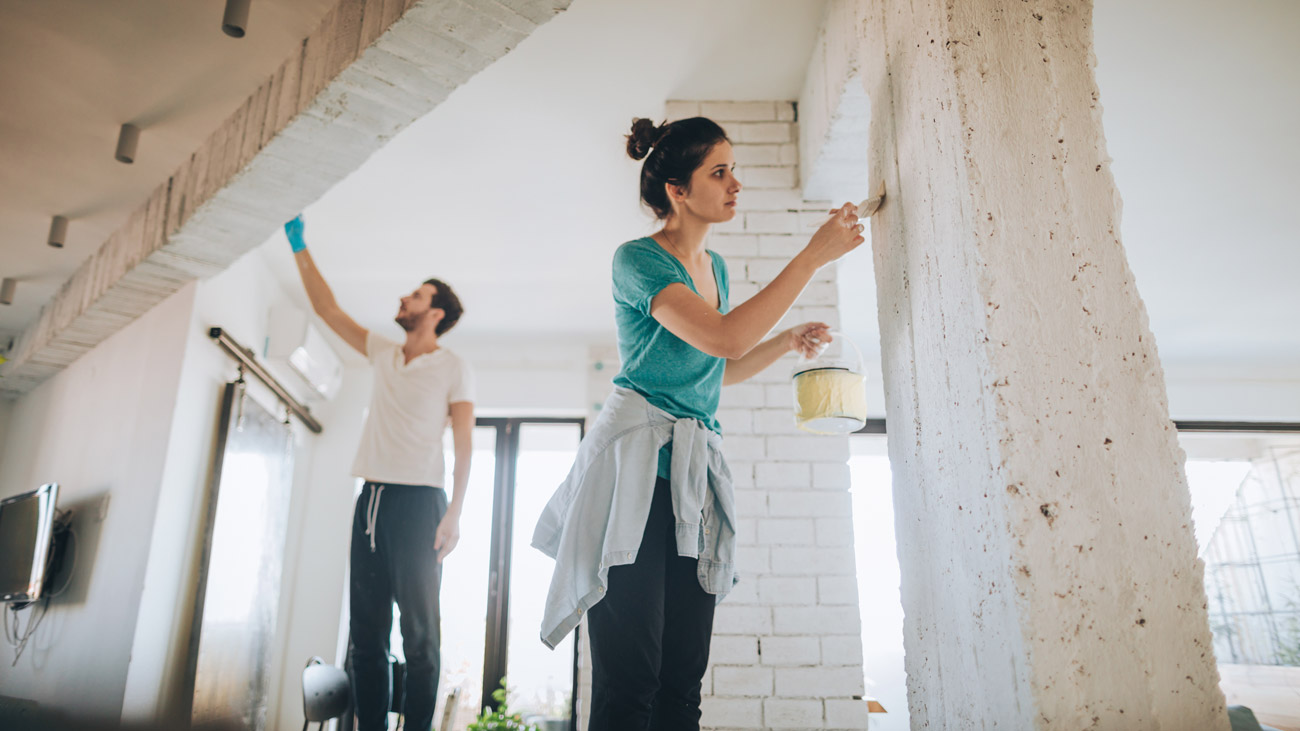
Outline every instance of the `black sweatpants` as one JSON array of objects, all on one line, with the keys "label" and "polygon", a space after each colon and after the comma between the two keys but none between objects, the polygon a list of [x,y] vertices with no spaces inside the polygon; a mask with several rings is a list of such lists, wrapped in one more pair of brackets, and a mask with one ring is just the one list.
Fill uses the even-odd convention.
[{"label": "black sweatpants", "polygon": [[354,512],[350,557],[350,626],[352,649],[354,710],[360,731],[386,730],[392,690],[389,656],[394,600],[400,609],[400,627],[406,663],[406,675],[404,704],[405,728],[411,731],[428,731],[432,724],[440,672],[440,614],[439,595],[441,572],[434,547],[437,527],[447,508],[447,496],[443,488],[365,482]]},{"label": "black sweatpants", "polygon": [[656,481],[652,505],[635,563],[610,568],[606,597],[587,612],[593,664],[593,695],[589,731],[695,731],[699,729],[702,678],[707,666],[716,597],[702,590],[697,577],[697,559],[677,556],[670,482],[661,478]]}]

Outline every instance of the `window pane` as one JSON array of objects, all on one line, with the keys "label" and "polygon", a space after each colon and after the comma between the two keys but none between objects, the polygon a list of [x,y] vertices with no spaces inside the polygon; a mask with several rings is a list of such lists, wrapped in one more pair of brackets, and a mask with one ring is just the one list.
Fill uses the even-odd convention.
[{"label": "window pane", "polygon": [[545,601],[554,562],[531,546],[533,529],[548,499],[567,474],[573,462],[580,439],[580,427],[576,424],[523,424],[520,431],[513,521],[507,662],[508,704],[512,711],[521,713],[527,721],[540,725],[543,730],[568,728],[572,691],[573,639],[572,634],[552,652],[538,639]]},{"label": "window pane", "polygon": [[904,664],[903,617],[900,589],[900,568],[897,557],[892,490],[892,478],[884,437],[856,436],[852,438],[850,467],[853,525],[862,634],[864,683],[868,696],[884,706],[886,713],[871,716],[870,729],[885,731],[906,731],[910,729]]},{"label": "window pane", "polygon": [[[1218,662],[1222,665],[1265,665],[1300,666],[1300,478],[1300,450],[1294,442],[1279,438],[1270,446],[1260,448],[1250,461],[1218,462],[1190,459],[1186,462],[1199,538],[1207,537],[1199,522],[1207,516],[1213,527],[1203,545],[1207,594]],[[1229,671],[1224,686],[1230,697],[1255,683],[1256,677]],[[1214,512],[1196,512],[1199,502],[1212,495],[1216,501]],[[1216,511],[1222,515],[1215,525]]]}]

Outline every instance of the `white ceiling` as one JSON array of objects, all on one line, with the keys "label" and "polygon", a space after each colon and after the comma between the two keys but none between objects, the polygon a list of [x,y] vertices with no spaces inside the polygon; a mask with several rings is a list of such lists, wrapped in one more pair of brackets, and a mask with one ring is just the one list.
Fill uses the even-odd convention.
[{"label": "white ceiling", "polygon": [[[626,157],[623,138],[634,116],[662,117],[665,99],[797,99],[819,25],[823,3],[782,0],[579,0],[397,137],[305,212],[308,245],[343,306],[366,327],[397,332],[392,322],[399,298],[426,277],[439,276],[456,288],[467,308],[456,338],[499,339],[502,335],[597,340],[612,336],[613,309],[609,293],[609,262],[616,245],[652,230],[637,201],[639,164]],[[269,261],[289,287],[301,289],[281,236],[267,243]]]},{"label": "white ceiling", "polygon": [[[615,245],[650,230],[636,203],[638,165],[622,155],[622,136],[632,115],[659,115],[664,99],[796,99],[821,11],[819,2],[603,2],[576,0],[572,7],[406,132],[308,211],[310,240],[340,299],[370,327],[389,328],[396,297],[427,273],[443,276],[461,291],[468,308],[460,338],[546,337],[594,339],[613,336],[607,265]],[[1101,0],[1094,10],[1098,69],[1109,149],[1124,205],[1123,238],[1165,362],[1241,365],[1300,364],[1300,283],[1300,206],[1300,135],[1300,4],[1283,0],[1253,3],[1248,11],[1228,2],[1125,2]],[[844,328],[870,351],[878,341],[870,254],[864,249],[840,266],[856,285],[844,288]],[[288,284],[298,286],[278,240],[268,253]]]},{"label": "white ceiling", "polygon": [[[633,116],[659,116],[666,99],[796,99],[824,3],[789,0],[575,0],[570,7],[408,129],[306,212],[308,241],[343,306],[368,328],[390,328],[397,298],[426,276],[440,276],[455,285],[469,309],[456,338],[594,340],[613,336],[607,266],[616,245],[651,230],[637,203],[637,164],[624,156],[622,138]],[[1299,207],[1300,188],[1300,5],[1289,0],[1259,0],[1253,3],[1097,0],[1095,18],[1098,70],[1109,150],[1124,205],[1123,239],[1165,361],[1300,365]],[[40,4],[0,0],[0,93],[31,74],[65,105],[41,116],[86,118],[76,152],[61,153],[44,128],[18,127],[8,103],[0,111],[0,156],[23,164],[0,168],[0,231],[7,273],[16,265],[54,285],[112,229],[114,205],[126,211],[181,158],[144,176],[147,154],[131,169],[112,161],[116,125],[198,87],[222,90],[231,67],[197,67],[145,84],[158,99],[119,110],[114,105],[129,81],[116,73],[87,81],[86,47],[99,43],[89,28],[61,44],[85,63],[32,65],[8,48],[22,35],[42,49],[54,43]],[[869,351],[877,341],[873,286],[846,288],[845,328]],[[74,222],[69,249],[57,253],[42,244],[51,213],[76,206],[98,211],[99,229]],[[278,235],[252,254],[266,259],[291,291],[301,292],[284,243]],[[212,44],[233,43],[216,30],[220,1],[181,3],[212,27]],[[300,28],[283,34],[289,49],[330,1],[296,3]],[[34,304],[0,311],[0,328],[15,328],[35,316]],[[866,251],[841,265],[858,283],[871,282]],[[170,56],[160,50],[133,73],[144,75]],[[28,149],[58,160],[58,166],[15,155]],[[75,164],[99,170],[82,185]],[[224,97],[231,109],[241,96],[233,82]],[[81,197],[52,195],[78,183]],[[85,99],[73,93],[91,86],[104,92]],[[254,19],[272,3],[254,3]],[[85,9],[94,2],[55,4]],[[133,44],[150,45],[144,33]]]}]

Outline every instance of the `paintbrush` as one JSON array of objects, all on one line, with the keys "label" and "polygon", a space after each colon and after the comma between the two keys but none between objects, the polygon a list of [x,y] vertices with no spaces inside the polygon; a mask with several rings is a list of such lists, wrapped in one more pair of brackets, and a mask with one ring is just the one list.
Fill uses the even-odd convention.
[{"label": "paintbrush", "polygon": [[883,204],[885,197],[885,184],[882,178],[873,195],[862,202],[857,208],[857,215],[859,219],[866,219],[871,217]]}]

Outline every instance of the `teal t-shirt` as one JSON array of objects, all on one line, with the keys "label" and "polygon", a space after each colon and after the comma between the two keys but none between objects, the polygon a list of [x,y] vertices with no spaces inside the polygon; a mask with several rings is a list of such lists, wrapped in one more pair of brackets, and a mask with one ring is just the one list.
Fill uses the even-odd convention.
[{"label": "teal t-shirt", "polygon": [[[614,254],[612,277],[619,350],[622,366],[613,384],[637,391],[651,403],[678,418],[694,418],[714,432],[721,433],[716,417],[726,360],[706,354],[672,334],[650,315],[652,299],[669,284],[683,283],[699,294],[683,264],[651,238],[647,237],[624,243]],[[717,252],[709,251],[719,297],[719,313],[729,312],[729,280],[725,260]],[[671,442],[659,454],[659,476],[668,478],[671,455]]]}]

